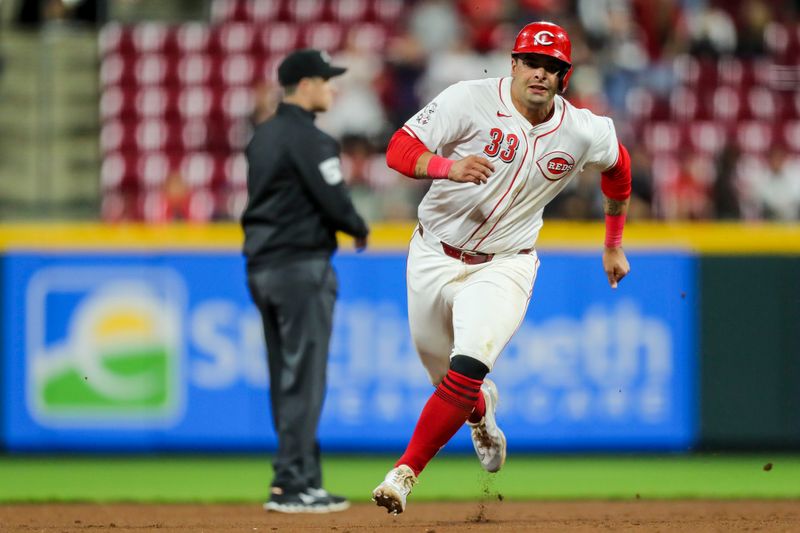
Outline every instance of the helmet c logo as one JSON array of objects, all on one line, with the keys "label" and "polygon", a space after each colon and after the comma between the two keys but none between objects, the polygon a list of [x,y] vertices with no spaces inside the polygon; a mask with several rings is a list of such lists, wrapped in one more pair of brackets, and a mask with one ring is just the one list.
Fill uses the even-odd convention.
[{"label": "helmet c logo", "polygon": [[547,30],[543,30],[534,35],[534,42],[539,45],[544,46],[549,46],[553,44],[554,34]]}]

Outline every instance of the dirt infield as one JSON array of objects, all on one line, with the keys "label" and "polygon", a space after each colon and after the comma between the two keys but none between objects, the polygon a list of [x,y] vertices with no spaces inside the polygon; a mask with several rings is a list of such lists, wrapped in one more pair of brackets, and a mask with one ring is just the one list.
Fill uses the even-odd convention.
[{"label": "dirt infield", "polygon": [[627,502],[512,502],[470,503],[412,503],[406,513],[393,518],[372,505],[358,504],[344,512],[326,515],[287,515],[263,512],[258,505],[160,505],[132,504],[17,504],[0,506],[0,532],[59,532],[111,531],[115,533],[155,531],[160,532],[268,532],[279,531],[356,532],[393,530],[426,533],[501,531],[517,532],[532,531],[689,531],[694,532],[763,531],[800,532],[800,501],[688,501],[676,502],[639,500]]}]

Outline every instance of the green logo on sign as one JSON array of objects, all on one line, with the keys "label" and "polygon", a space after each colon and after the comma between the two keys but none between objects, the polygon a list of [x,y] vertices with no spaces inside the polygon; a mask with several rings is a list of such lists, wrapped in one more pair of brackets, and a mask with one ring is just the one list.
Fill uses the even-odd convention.
[{"label": "green logo on sign", "polygon": [[181,283],[172,272],[161,269],[137,270],[134,277],[125,277],[126,271],[58,268],[40,271],[31,282],[28,292],[28,403],[32,416],[44,425],[73,426],[102,425],[106,427],[137,425],[153,426],[173,422],[183,400],[179,385],[181,333],[180,315]]}]

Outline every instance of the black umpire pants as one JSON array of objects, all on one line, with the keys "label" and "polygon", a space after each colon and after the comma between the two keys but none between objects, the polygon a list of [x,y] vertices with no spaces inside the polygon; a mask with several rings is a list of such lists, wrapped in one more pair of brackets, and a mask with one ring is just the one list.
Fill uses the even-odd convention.
[{"label": "black umpire pants", "polygon": [[261,314],[267,349],[273,422],[278,439],[278,449],[273,463],[274,475],[272,486],[291,492],[322,487],[322,479],[317,429],[325,394],[329,344],[332,328],[333,311],[338,289],[336,274],[327,257],[287,262],[279,266],[262,268],[248,272],[248,284],[253,299]]}]

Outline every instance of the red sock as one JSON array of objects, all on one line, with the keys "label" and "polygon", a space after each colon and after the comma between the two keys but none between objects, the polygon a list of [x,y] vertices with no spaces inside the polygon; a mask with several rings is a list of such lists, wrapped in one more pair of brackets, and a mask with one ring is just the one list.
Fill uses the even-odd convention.
[{"label": "red sock", "polygon": [[472,412],[468,418],[468,422],[472,423],[476,423],[480,422],[485,415],[486,409],[485,399],[482,393],[478,395],[478,399],[474,408]]},{"label": "red sock", "polygon": [[395,465],[406,464],[418,475],[428,463],[459,429],[473,410],[480,395],[480,386],[483,380],[474,380],[450,369],[424,407],[405,453],[400,458]]}]

